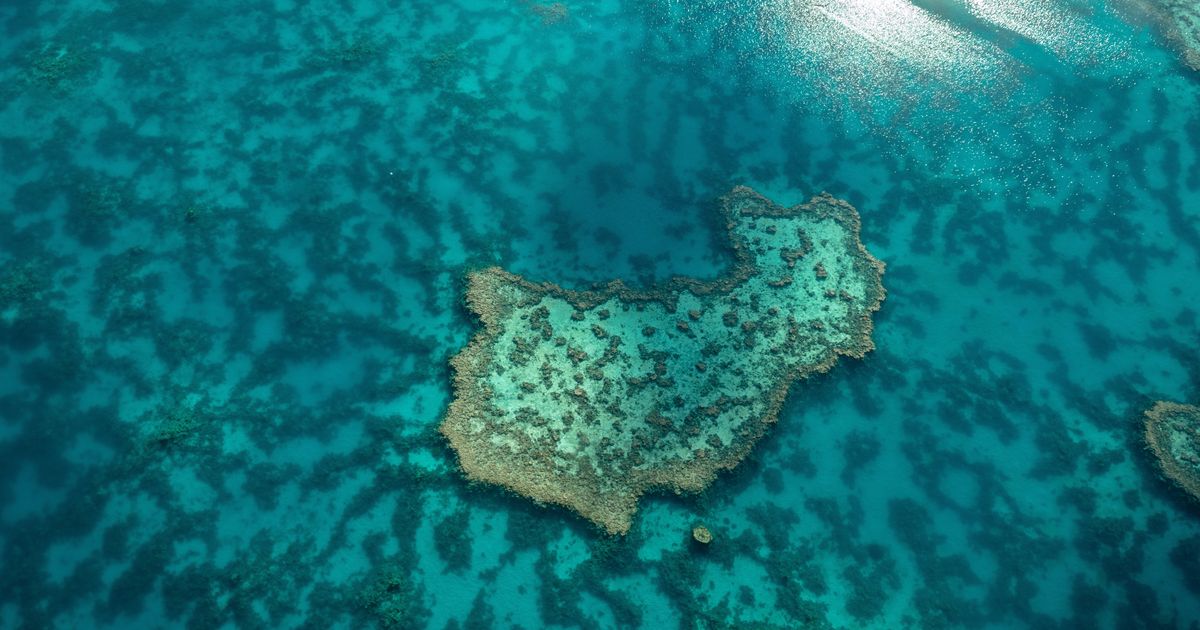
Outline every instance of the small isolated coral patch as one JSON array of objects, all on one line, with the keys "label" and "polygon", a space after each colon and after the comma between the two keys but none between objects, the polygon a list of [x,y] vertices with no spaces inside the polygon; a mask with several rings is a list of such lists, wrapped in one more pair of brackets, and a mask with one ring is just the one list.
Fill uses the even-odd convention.
[{"label": "small isolated coral patch", "polygon": [[569,15],[569,10],[566,4],[561,2],[554,2],[552,3],[536,3],[531,6],[531,11],[536,15],[540,17],[544,25],[556,24],[565,21]]}]

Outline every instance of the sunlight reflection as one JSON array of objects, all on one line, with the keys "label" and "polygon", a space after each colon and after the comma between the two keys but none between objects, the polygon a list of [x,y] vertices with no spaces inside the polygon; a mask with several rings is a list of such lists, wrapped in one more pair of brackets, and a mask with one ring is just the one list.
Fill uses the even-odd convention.
[{"label": "sunlight reflection", "polygon": [[903,0],[775,0],[764,5],[765,14],[760,21],[772,38],[795,48],[806,63],[814,63],[840,73],[844,77],[861,77],[876,81],[889,82],[903,75],[921,79],[932,79],[969,89],[1003,74],[1008,61],[995,45],[958,28],[928,11]]}]

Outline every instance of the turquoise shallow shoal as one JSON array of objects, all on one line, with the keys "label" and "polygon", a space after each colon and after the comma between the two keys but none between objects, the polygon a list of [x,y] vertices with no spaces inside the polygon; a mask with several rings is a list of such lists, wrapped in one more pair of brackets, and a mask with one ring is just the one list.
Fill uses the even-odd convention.
[{"label": "turquoise shallow shoal", "polygon": [[[1159,398],[1200,404],[1200,80],[1138,2],[1079,0],[567,0],[326,1],[18,0],[0,5],[0,628],[724,628],[1190,628],[1200,621],[1200,506],[1164,480],[1141,442],[1142,412]],[[731,263],[714,200],[738,184],[790,205],[826,190],[860,210],[865,246],[888,265],[872,355],[795,386],[779,422],[745,462],[698,497],[646,497],[628,536],[613,539],[574,515],[466,482],[436,428],[450,399],[449,361],[478,326],[461,304],[465,272],[490,265],[576,289],[618,277],[643,288],[675,275],[714,279]],[[690,540],[699,522],[716,538],[704,548]]]}]

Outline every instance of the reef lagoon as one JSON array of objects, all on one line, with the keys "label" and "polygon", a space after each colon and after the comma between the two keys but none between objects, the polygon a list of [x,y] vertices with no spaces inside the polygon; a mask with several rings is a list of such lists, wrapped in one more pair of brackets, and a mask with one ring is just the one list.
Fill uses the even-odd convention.
[{"label": "reef lagoon", "polygon": [[0,6],[0,628],[684,628],[1200,628],[1200,306],[1200,11],[1183,0],[474,0],[342,1],[10,0]]}]

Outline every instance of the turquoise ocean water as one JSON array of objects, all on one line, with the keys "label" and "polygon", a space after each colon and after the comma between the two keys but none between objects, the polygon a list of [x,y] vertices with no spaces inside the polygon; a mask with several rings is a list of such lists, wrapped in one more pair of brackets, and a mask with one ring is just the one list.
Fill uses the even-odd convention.
[{"label": "turquoise ocean water", "polygon": [[[1162,37],[1144,8],[1091,0],[569,0],[561,5],[520,0],[107,0],[10,0],[0,5],[0,628],[755,628],[1200,628],[1200,507],[1162,478],[1141,441],[1141,412],[1158,398],[1200,403],[1200,77]],[[730,264],[713,201],[739,183],[789,205],[826,190],[860,209],[865,246],[886,263],[888,299],[876,319],[877,352],[794,387],[780,422],[744,463],[697,497],[648,496],[628,536],[612,539],[580,518],[465,481],[436,427],[450,397],[448,361],[477,327],[460,302],[464,272],[488,264],[576,288],[619,277],[643,287],[677,274],[712,279]],[[705,548],[689,540],[700,521],[717,537]]]}]

